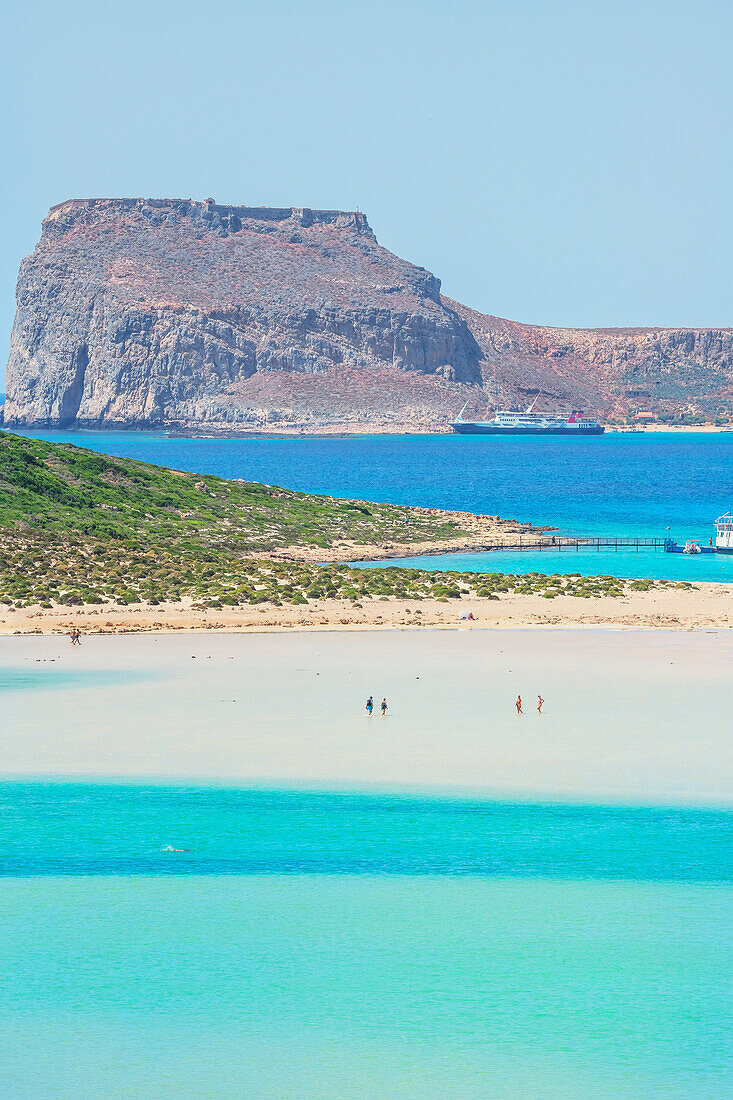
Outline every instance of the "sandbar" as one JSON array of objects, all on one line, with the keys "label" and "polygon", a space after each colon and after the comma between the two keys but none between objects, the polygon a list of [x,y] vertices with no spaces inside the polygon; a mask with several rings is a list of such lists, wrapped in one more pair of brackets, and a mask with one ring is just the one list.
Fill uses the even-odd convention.
[{"label": "sandbar", "polygon": [[[3,718],[0,769],[1,776],[99,777],[261,785],[476,792],[489,797],[728,806],[733,805],[733,755],[730,751],[730,670],[733,657],[733,632],[707,631],[505,630],[440,630],[255,634],[191,633],[86,637],[78,648],[59,636],[0,637],[0,696]],[[367,716],[364,703],[370,693],[378,704],[374,716]],[[377,708],[384,695],[390,707],[384,719]],[[538,692],[547,700],[540,716],[535,708]],[[523,696],[524,714],[516,715],[516,694]]]}]

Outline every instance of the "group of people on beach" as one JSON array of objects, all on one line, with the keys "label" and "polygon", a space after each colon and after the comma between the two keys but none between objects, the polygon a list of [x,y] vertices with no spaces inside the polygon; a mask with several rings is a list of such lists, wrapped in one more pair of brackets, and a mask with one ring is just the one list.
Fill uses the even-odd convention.
[{"label": "group of people on beach", "polygon": [[68,632],[70,639],[71,645],[80,645],[81,633],[78,628],[73,628]]},{"label": "group of people on beach", "polygon": [[[520,694],[518,694],[515,704],[517,715],[523,714],[524,712],[522,706],[522,699]],[[542,714],[542,707],[545,701],[541,694],[538,694],[537,699],[537,710],[538,714]]]},{"label": "group of people on beach", "polygon": [[[368,715],[371,716],[374,710],[374,697],[370,695],[366,702],[366,710]],[[521,694],[518,694],[515,705],[518,716],[524,713],[523,708]],[[538,714],[542,714],[542,708],[545,701],[541,694],[537,695],[537,710]],[[383,698],[380,707],[382,716],[385,716],[388,709],[386,698]]]},{"label": "group of people on beach", "polygon": [[[374,709],[374,701],[371,695],[367,698],[366,707],[367,714],[371,716]],[[380,707],[382,716],[384,717],[388,709],[386,698],[383,698]]]}]

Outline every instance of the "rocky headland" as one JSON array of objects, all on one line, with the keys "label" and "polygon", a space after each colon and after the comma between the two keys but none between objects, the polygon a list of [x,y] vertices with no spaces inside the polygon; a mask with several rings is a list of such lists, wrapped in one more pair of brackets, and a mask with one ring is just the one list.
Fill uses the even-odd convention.
[{"label": "rocky headland", "polygon": [[478,313],[441,295],[439,279],[379,245],[363,213],[222,206],[212,200],[97,199],[65,201],[48,212],[36,251],[21,264],[8,368],[4,419],[7,426],[165,426],[184,430],[395,427],[431,428],[448,422],[467,400],[470,414],[485,415],[495,404],[520,405],[541,389],[544,409],[566,409],[570,404],[604,417],[636,410],[726,416],[733,412],[733,330],[649,329],[566,330],[521,324]]}]

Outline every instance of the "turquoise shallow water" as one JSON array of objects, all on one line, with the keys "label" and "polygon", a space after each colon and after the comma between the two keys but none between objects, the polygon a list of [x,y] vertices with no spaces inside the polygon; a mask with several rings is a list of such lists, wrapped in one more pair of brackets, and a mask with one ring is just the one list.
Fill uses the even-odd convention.
[{"label": "turquoise shallow water", "polygon": [[361,568],[393,566],[438,570],[470,571],[492,573],[522,574],[536,572],[549,575],[578,573],[584,576],[611,576],[634,579],[645,578],[692,582],[705,581],[724,583],[733,582],[733,555],[701,555],[694,558],[681,554],[669,554],[660,552],[625,550],[582,550],[528,551],[432,555],[368,562],[357,563]]},{"label": "turquoise shallow water", "polygon": [[[0,1073],[5,1096],[30,1098],[165,1097],[339,1098],[602,1098],[674,1097],[723,1100],[733,1089],[729,960],[733,937],[733,890],[730,861],[731,815],[708,812],[519,805],[445,800],[291,792],[23,783],[2,785],[0,844],[7,874],[0,891]],[[189,853],[160,853],[163,842],[192,847]],[[164,857],[172,874],[149,874]],[[228,874],[207,874],[223,857]]]},{"label": "turquoise shallow water", "polygon": [[186,786],[0,782],[0,875],[59,874],[284,874],[427,874],[536,877],[541,876],[687,882],[733,882],[733,812],[708,810],[520,804],[463,799]]},{"label": "turquoise shallow water", "polygon": [[[182,469],[261,481],[306,491],[398,503],[466,510],[558,526],[564,533],[652,536],[709,540],[714,519],[733,504],[733,433],[608,435],[598,438],[563,439],[510,437],[505,439],[445,435],[212,439],[187,439],[142,432],[69,432],[31,434]],[[649,554],[626,575],[682,577],[686,579],[727,579],[722,560]],[[587,563],[589,572],[611,572],[619,556],[594,555]],[[508,572],[537,568],[528,556],[498,567],[492,554],[488,567]],[[576,558],[574,567],[563,557],[558,567],[586,571],[586,563]]]},{"label": "turquoise shallow water", "polygon": [[3,968],[0,978],[0,1071],[6,1096],[34,1098],[181,1097],[331,1100],[395,1097],[470,1100],[683,1098],[689,1100],[727,1100],[733,1087],[731,1071],[729,954],[733,903],[732,889],[697,885],[496,879],[319,876],[19,879],[7,882],[0,903]]},{"label": "turquoise shallow water", "polygon": [[108,688],[113,689],[122,685],[140,683],[153,678],[153,674],[139,671],[117,670],[73,669],[57,667],[53,669],[39,667],[40,662],[35,662],[25,667],[8,667],[0,664],[0,695],[10,692],[75,691],[86,688]]}]

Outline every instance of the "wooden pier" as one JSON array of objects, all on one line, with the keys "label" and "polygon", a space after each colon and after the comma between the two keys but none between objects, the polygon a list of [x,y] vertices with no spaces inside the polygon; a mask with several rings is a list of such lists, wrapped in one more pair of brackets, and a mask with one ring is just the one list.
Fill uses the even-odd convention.
[{"label": "wooden pier", "polygon": [[556,536],[539,538],[529,535],[525,537],[519,536],[518,540],[505,540],[484,544],[481,549],[487,551],[518,551],[559,550],[578,551],[582,549],[603,550],[621,550],[625,549],[662,551],[666,550],[669,540],[664,538],[646,537],[582,537]]}]

